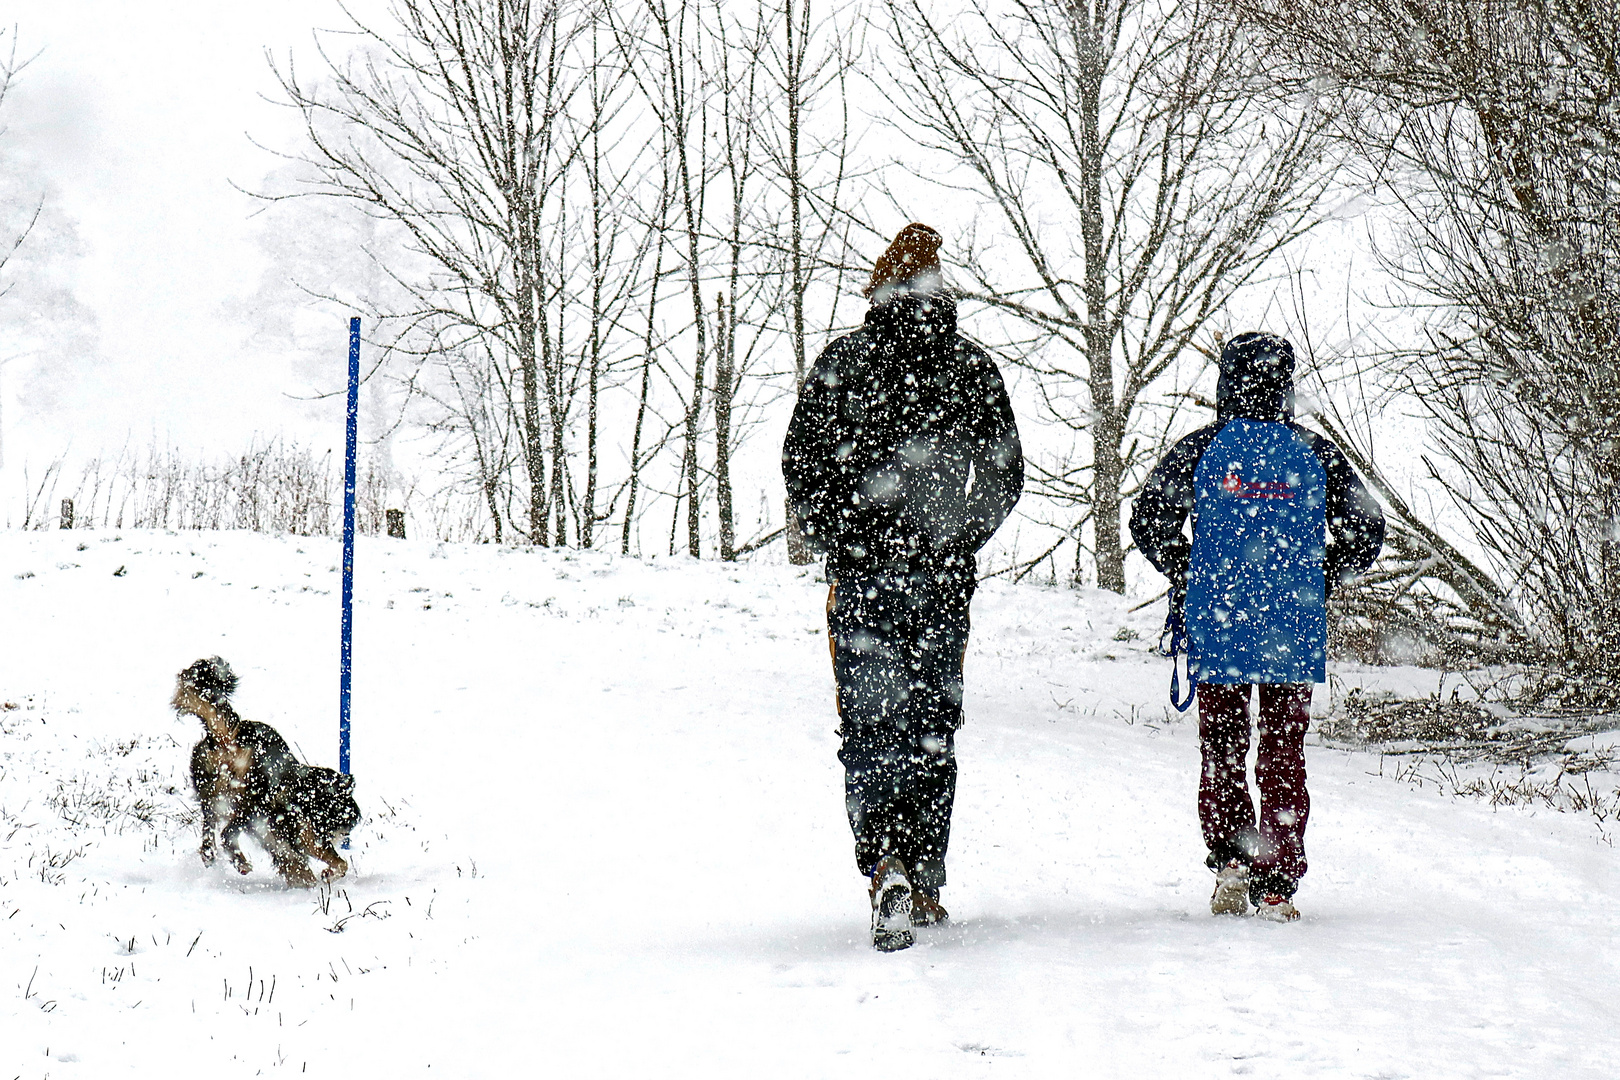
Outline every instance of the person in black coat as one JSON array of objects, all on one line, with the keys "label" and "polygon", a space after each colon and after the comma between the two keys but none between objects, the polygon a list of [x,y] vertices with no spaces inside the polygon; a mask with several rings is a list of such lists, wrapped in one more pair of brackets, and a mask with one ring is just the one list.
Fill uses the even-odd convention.
[{"label": "person in black coat", "polygon": [[985,352],[956,333],[956,305],[943,286],[938,262],[939,234],[923,224],[904,228],[877,263],[865,292],[871,303],[863,328],[835,340],[822,354],[802,387],[783,450],[783,477],[807,543],[827,557],[829,633],[837,688],[847,805],[859,869],[871,879],[875,945],[886,950],[911,944],[910,926],[939,921],[956,772],[954,734],[962,721],[962,672],[978,552],[1006,517],[1022,491],[1023,459],[1016,425],[1001,374]]}]

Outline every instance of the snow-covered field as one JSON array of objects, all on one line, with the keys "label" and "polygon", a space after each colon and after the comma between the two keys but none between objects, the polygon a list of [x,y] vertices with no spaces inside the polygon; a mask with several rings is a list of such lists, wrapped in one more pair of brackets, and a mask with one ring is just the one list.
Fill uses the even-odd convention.
[{"label": "snow-covered field", "polygon": [[286,890],[260,869],[247,879],[199,863],[184,761],[201,725],[166,708],[175,672],[195,658],[220,653],[242,674],[241,713],[275,725],[309,761],[336,764],[337,551],[332,543],[252,534],[0,533],[0,1079],[119,1076],[786,1077],[1613,1077],[1620,1074],[1620,857],[1590,816],[1487,806],[1391,780],[1372,755],[1312,748],[1311,864],[1295,926],[1212,918],[1195,814],[1196,729],[1166,709],[1166,663],[1148,653],[1160,612],[1127,613],[1116,597],[988,583],[977,598],[947,903],[955,920],[898,955],[873,953],[843,810],[821,581],[795,569],[363,540],[358,555],[354,760],[365,821],[353,837],[354,873],[330,893]]}]

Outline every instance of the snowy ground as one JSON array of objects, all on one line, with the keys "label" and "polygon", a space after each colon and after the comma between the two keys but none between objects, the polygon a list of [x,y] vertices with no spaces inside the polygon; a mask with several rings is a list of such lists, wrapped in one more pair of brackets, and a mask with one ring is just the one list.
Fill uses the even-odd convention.
[{"label": "snowy ground", "polygon": [[977,598],[947,903],[955,920],[899,955],[874,954],[844,820],[822,611],[826,586],[796,570],[367,540],[359,548],[354,762],[366,820],[354,837],[355,873],[330,894],[286,890],[261,871],[246,879],[199,864],[183,764],[201,726],[166,709],[174,672],[200,655],[223,654],[241,674],[240,711],[276,726],[310,761],[335,765],[336,545],[252,534],[0,533],[1,697],[0,808],[0,1078],[148,1076],[725,1076],[1612,1077],[1619,1073],[1620,857],[1590,816],[1487,806],[1379,776],[1379,758],[1320,747],[1311,750],[1313,809],[1301,924],[1211,919],[1195,812],[1196,730],[1166,711],[1166,664],[1147,652],[1159,613],[1129,614],[1109,596],[990,583]]}]

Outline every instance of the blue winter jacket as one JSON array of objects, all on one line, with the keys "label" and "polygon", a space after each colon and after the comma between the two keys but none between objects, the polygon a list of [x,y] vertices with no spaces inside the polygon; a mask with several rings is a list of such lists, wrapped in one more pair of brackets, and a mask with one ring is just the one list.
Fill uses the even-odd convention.
[{"label": "blue winter jacket", "polygon": [[[1292,349],[1285,340],[1268,335],[1246,334],[1234,339],[1223,352],[1216,421],[1179,441],[1151,472],[1133,505],[1129,528],[1137,547],[1172,584],[1172,605],[1184,604],[1190,674],[1195,682],[1235,684],[1319,682],[1325,680],[1326,600],[1337,586],[1369,568],[1383,545],[1383,512],[1341,452],[1330,440],[1293,422],[1291,397]],[[1192,516],[1191,538],[1182,526]]]}]

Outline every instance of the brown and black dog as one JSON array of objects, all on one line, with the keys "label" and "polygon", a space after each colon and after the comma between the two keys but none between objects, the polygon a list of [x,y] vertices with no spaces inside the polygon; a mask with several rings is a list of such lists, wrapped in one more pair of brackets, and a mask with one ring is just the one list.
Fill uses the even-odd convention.
[{"label": "brown and black dog", "polygon": [[320,877],[328,882],[347,873],[348,864],[336,850],[360,820],[361,814],[353,795],[354,778],[329,768],[294,763],[284,772],[282,782],[272,793],[268,835],[272,843],[293,850],[297,868],[308,874],[308,856],[318,859],[327,866]]},{"label": "brown and black dog", "polygon": [[272,856],[278,872],[288,884],[312,886],[318,883],[307,862],[312,855],[327,865],[322,877],[327,880],[344,875],[348,866],[334,848],[360,820],[359,808],[352,798],[353,778],[298,762],[282,737],[270,726],[241,718],[228,701],[240,681],[225,661],[218,656],[193,663],[179,674],[172,707],[201,719],[206,735],[193,749],[190,765],[192,783],[201,805],[203,838],[200,853],[206,866],[216,859],[216,833],[239,873],[248,874],[252,866],[238,844],[243,831],[250,832]]}]

